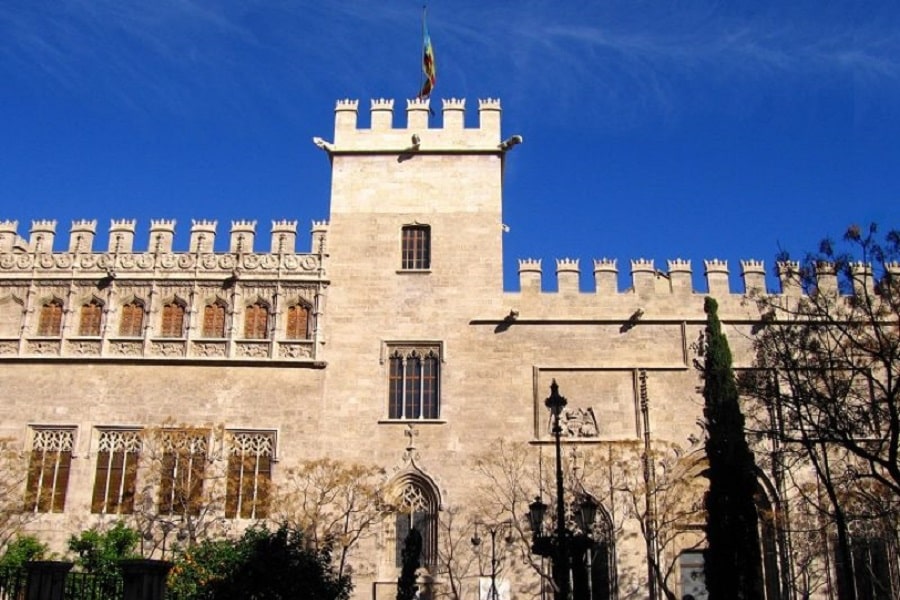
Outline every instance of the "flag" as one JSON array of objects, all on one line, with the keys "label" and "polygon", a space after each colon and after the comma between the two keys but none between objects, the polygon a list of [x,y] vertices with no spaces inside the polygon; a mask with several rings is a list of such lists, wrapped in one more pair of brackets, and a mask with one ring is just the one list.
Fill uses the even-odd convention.
[{"label": "flag", "polygon": [[434,57],[434,51],[425,21],[425,16],[423,12],[423,66],[424,82],[417,97],[419,99],[429,98],[436,83],[436,69]]}]

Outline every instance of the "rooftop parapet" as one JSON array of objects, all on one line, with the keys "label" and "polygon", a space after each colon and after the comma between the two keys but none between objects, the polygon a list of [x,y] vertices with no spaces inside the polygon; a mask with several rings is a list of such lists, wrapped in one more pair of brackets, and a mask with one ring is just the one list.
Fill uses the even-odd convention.
[{"label": "rooftop parapet", "polygon": [[838,292],[838,286],[837,275],[834,263],[826,261],[821,261],[816,264],[816,281],[817,293],[822,293],[835,296]]},{"label": "rooftop parapet", "polygon": [[520,259],[518,268],[520,284],[521,293],[534,294],[540,293],[541,289],[542,268],[540,259]]},{"label": "rooftop parapet", "polygon": [[74,253],[88,253],[92,252],[93,241],[96,233],[97,220],[78,220],[73,222],[70,229],[69,252]]},{"label": "rooftop parapet", "polygon": [[149,247],[150,252],[159,254],[168,253],[172,251],[176,220],[151,220]]},{"label": "rooftop parapet", "polygon": [[465,99],[450,98],[442,100],[442,127],[429,127],[430,101],[421,99],[407,100],[406,108],[407,116],[405,128],[394,126],[394,100],[379,98],[371,100],[370,111],[370,128],[358,127],[358,100],[340,99],[335,106],[335,127],[333,144],[315,137],[316,143],[333,155],[347,152],[378,153],[470,151],[487,152],[502,152],[500,145],[500,119],[501,109],[499,100],[488,98],[479,101],[479,126],[472,128],[465,128]]},{"label": "rooftop parapet", "polygon": [[672,260],[667,260],[669,285],[673,294],[686,295],[693,293],[691,260],[677,258]]},{"label": "rooftop parapet", "polygon": [[217,221],[213,220],[192,220],[189,251],[196,253],[209,253],[213,252],[217,225]]},{"label": "rooftop parapet", "polygon": [[867,263],[858,261],[851,265],[851,271],[853,282],[853,286],[854,294],[861,297],[865,295],[874,293],[874,283],[872,267],[871,263]]},{"label": "rooftop parapet", "polygon": [[632,286],[635,293],[640,294],[651,294],[655,292],[655,274],[654,261],[651,259],[640,258],[631,260],[631,268]]},{"label": "rooftop parapet", "polygon": [[231,222],[229,250],[233,253],[252,253],[253,251],[256,225],[257,221],[239,220]]},{"label": "rooftop parapet", "polygon": [[108,251],[114,253],[131,253],[133,249],[134,238],[136,229],[136,220],[130,220],[125,219],[121,220],[112,220],[109,231],[109,236]]},{"label": "rooftop parapet", "polygon": [[12,252],[18,241],[19,241],[17,233],[18,221],[6,220],[4,221],[0,221],[0,252]]},{"label": "rooftop parapet", "polygon": [[30,238],[29,243],[31,251],[35,253],[52,253],[57,220],[33,220],[30,232]]},{"label": "rooftop parapet", "polygon": [[311,236],[311,248],[312,252],[322,254],[326,253],[327,249],[327,242],[328,222],[323,220],[319,221],[312,221]]},{"label": "rooftop parapet", "polygon": [[559,293],[579,293],[579,288],[580,272],[579,259],[563,258],[556,261],[556,270]]},{"label": "rooftop parapet", "polygon": [[617,280],[618,276],[617,265],[616,259],[601,258],[594,261],[595,292],[598,294],[612,295],[617,293],[618,289],[618,284]]},{"label": "rooftop parapet", "polygon": [[271,237],[271,253],[278,254],[293,253],[296,247],[297,225],[297,221],[281,220],[272,222]]},{"label": "rooftop parapet", "polygon": [[776,266],[778,277],[781,284],[781,293],[786,296],[793,297],[799,297],[802,293],[802,287],[800,279],[800,267],[798,261],[779,261]]},{"label": "rooftop parapet", "polygon": [[766,293],[765,268],[763,260],[740,260],[745,293],[749,294],[753,292],[762,293]]},{"label": "rooftop parapet", "polygon": [[730,293],[729,280],[729,273],[727,260],[717,259],[704,260],[704,262],[708,293],[712,296],[725,296]]}]

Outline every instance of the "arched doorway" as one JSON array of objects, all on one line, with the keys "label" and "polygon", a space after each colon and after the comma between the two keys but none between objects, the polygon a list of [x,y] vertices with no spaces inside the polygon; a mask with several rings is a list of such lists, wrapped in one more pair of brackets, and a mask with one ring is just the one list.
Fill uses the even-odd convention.
[{"label": "arched doorway", "polygon": [[617,597],[615,552],[612,522],[608,512],[600,505],[589,538],[576,536],[571,554],[572,568],[573,600],[613,600]]}]

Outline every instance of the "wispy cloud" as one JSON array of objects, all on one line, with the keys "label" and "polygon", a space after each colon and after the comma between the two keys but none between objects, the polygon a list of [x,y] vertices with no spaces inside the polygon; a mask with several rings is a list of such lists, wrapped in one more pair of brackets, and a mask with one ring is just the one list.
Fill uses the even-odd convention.
[{"label": "wispy cloud", "polygon": [[[760,86],[819,86],[844,78],[896,94],[900,80],[900,7],[865,14],[848,1],[823,10],[818,3],[760,2],[741,12],[714,0],[671,3],[560,3],[546,0],[509,3],[458,2],[450,9],[437,4],[431,11],[432,31],[438,50],[440,91],[491,85],[501,94],[536,95],[540,101],[580,102],[589,97],[603,104],[603,111],[631,105],[665,111],[696,100],[702,86],[717,85],[739,94]],[[26,85],[50,85],[87,94],[113,96],[138,105],[148,99],[177,111],[216,94],[224,102],[239,103],[259,93],[287,106],[290,96],[322,88],[390,92],[408,87],[417,65],[418,7],[412,3],[345,1],[254,2],[190,0],[156,0],[152,2],[105,0],[50,2],[16,0],[0,5],[0,33],[5,41],[0,53],[0,69]]]}]

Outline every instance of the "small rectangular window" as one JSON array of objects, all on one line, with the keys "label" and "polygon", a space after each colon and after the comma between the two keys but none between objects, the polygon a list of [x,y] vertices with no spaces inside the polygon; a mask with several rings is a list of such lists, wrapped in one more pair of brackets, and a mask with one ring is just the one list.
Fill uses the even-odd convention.
[{"label": "small rectangular window", "polygon": [[388,404],[388,418],[393,419],[438,419],[440,415],[440,346],[425,344],[421,345],[389,345]]},{"label": "small rectangular window", "polygon": [[410,225],[402,227],[402,270],[426,270],[430,268],[430,227],[426,225]]}]

